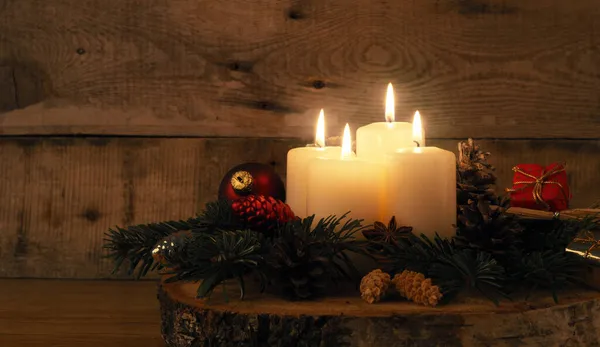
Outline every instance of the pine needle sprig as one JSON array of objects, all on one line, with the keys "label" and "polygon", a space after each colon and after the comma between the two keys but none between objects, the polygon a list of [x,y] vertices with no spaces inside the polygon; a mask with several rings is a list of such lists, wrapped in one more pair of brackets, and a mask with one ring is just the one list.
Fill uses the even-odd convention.
[{"label": "pine needle sprig", "polygon": [[543,252],[533,252],[529,254],[522,255],[519,262],[511,272],[513,281],[520,286],[524,285],[528,288],[528,292],[531,293],[537,289],[547,289],[551,291],[554,301],[558,303],[557,291],[566,287],[571,284],[580,282],[582,277],[582,258],[569,252],[557,252],[552,250],[548,250]]},{"label": "pine needle sprig", "polygon": [[193,234],[193,238],[184,252],[178,255],[180,259],[174,257],[166,259],[168,263],[179,264],[169,273],[173,276],[168,278],[166,282],[185,281],[202,281],[197,292],[197,298],[203,298],[209,296],[216,287],[224,281],[231,279],[237,280],[240,291],[240,297],[243,298],[245,293],[245,285],[243,277],[249,273],[259,270],[264,259],[262,254],[263,250],[260,234],[250,230],[239,230],[231,231],[223,230],[216,234],[207,233],[199,233]]},{"label": "pine needle sprig", "polygon": [[[347,241],[353,238],[354,234],[358,232],[363,228],[362,223],[363,219],[356,219],[348,218],[349,212],[347,212],[339,217],[333,215],[319,220],[314,228],[311,232],[313,234],[322,240],[329,240],[335,242],[340,242]],[[313,223],[315,216],[313,215],[304,219],[302,223]],[[342,221],[345,223],[342,225]]]},{"label": "pine needle sprig", "polygon": [[181,231],[192,230],[198,227],[199,223],[199,219],[195,218],[191,218],[185,221],[168,221],[164,222],[135,225],[124,228],[120,227],[111,228],[105,235],[104,243],[104,248],[108,250],[108,257],[113,259],[115,263],[113,274],[117,272],[126,261],[129,262],[128,275],[134,275],[138,279],[144,276],[151,270],[157,269],[158,265],[152,258],[152,251],[157,243],[168,236]]},{"label": "pine needle sprig", "polygon": [[194,231],[203,232],[211,231],[216,229],[227,230],[240,230],[244,228],[241,222],[232,209],[230,201],[222,199],[206,203],[204,210],[200,212],[197,218],[197,227]]},{"label": "pine needle sprig", "polygon": [[451,240],[441,238],[437,233],[432,241],[423,234],[419,237],[412,235],[411,237],[399,240],[394,244],[383,244],[385,257],[391,262],[390,272],[399,273],[406,270],[422,273],[427,277],[432,264],[438,260],[441,256],[446,255],[450,256],[460,249]]},{"label": "pine needle sprig", "polygon": [[463,249],[453,253],[446,253],[438,257],[437,261],[432,264],[429,274],[433,281],[443,289],[444,297],[449,298],[454,296],[459,292],[465,290],[479,292],[497,305],[499,304],[498,297],[502,297],[509,298],[504,289],[505,281],[506,277],[504,268],[488,253],[469,249]]}]

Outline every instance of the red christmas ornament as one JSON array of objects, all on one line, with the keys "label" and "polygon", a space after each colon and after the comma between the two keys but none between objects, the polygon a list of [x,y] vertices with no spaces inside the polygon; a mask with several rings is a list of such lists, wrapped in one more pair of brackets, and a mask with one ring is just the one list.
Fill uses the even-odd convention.
[{"label": "red christmas ornament", "polygon": [[567,175],[563,164],[554,163],[546,167],[535,164],[521,164],[514,167],[513,188],[506,190],[510,192],[511,204],[512,207],[520,207],[534,209],[545,210],[554,212],[564,210],[568,208],[571,195],[568,184]]},{"label": "red christmas ornament", "polygon": [[267,231],[279,224],[283,224],[292,220],[296,217],[288,205],[281,201],[269,196],[255,195],[251,195],[235,200],[232,204],[232,208],[235,214],[245,223],[247,227],[256,230],[262,230]]},{"label": "red christmas ornament", "polygon": [[220,183],[219,192],[219,198],[233,201],[249,195],[257,195],[270,196],[278,200],[285,201],[285,190],[284,183],[271,166],[259,163],[246,163],[236,166],[229,170]]}]

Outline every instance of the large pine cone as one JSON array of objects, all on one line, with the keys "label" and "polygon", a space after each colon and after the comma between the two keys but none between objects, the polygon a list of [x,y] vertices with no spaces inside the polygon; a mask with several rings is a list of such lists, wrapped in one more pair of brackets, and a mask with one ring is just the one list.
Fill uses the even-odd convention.
[{"label": "large pine cone", "polygon": [[329,257],[320,256],[319,250],[312,248],[316,246],[296,234],[287,233],[283,233],[275,239],[273,244],[270,248],[266,260],[270,273],[269,277],[273,281],[275,285],[270,287],[275,289],[279,294],[287,297],[292,300],[305,300],[324,295],[332,279],[328,270],[331,266]]},{"label": "large pine cone", "polygon": [[295,216],[293,212],[289,206],[283,202],[272,197],[268,197],[260,195],[251,195],[234,201],[231,206],[234,212],[247,227],[254,230],[264,231],[268,231],[279,225],[293,220]]},{"label": "large pine cone", "polygon": [[467,204],[459,206],[460,212],[458,216],[458,228],[455,240],[457,244],[466,247],[480,249],[495,254],[502,254],[512,247],[516,246],[517,238],[516,236],[521,230],[520,224],[516,223],[514,217],[505,213],[506,209],[506,202],[501,202],[500,205],[491,205],[485,197],[481,196],[476,199],[469,200]]},{"label": "large pine cone", "polygon": [[470,138],[468,142],[459,142],[459,154],[457,164],[457,200],[458,208],[457,235],[455,239],[458,245],[466,247],[480,249],[496,254],[503,254],[511,247],[515,245],[515,234],[520,232],[519,225],[514,223],[514,218],[504,213],[509,204],[507,200],[497,195],[494,185],[496,181],[495,170],[493,166],[488,163],[489,152],[483,152],[479,146]]},{"label": "large pine cone", "polygon": [[426,279],[423,274],[411,271],[405,270],[400,274],[395,275],[392,281],[400,295],[418,304],[429,306],[436,306],[442,298],[442,295],[439,287],[432,284],[431,279]]}]

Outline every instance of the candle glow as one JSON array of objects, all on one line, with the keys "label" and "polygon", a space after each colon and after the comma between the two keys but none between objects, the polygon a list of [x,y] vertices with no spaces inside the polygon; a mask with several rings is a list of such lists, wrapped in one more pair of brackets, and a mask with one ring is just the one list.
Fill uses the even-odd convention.
[{"label": "candle glow", "polygon": [[356,132],[356,153],[357,157],[372,161],[385,161],[385,155],[398,149],[415,147],[412,137],[412,124],[408,122],[397,122],[395,119],[395,102],[394,89],[391,83],[389,83],[387,89],[385,105],[385,121],[372,123],[358,128]]},{"label": "candle glow", "polygon": [[347,124],[346,124],[344,129],[342,141],[341,158],[342,159],[346,159],[351,158],[353,154],[351,145],[352,143],[349,125]]},{"label": "candle glow", "polygon": [[418,145],[416,146],[420,147],[424,145],[423,140],[423,130],[421,118],[419,111],[417,110],[414,115],[412,126],[412,135],[413,141]]},{"label": "candle glow", "polygon": [[394,91],[393,87],[391,83],[389,83],[387,89],[386,99],[385,110],[385,120],[390,124],[394,122],[395,120],[395,108]]},{"label": "candle glow", "polygon": [[324,114],[324,110],[322,109],[321,108],[317,123],[315,139],[315,145],[322,148],[325,147],[325,127]]}]

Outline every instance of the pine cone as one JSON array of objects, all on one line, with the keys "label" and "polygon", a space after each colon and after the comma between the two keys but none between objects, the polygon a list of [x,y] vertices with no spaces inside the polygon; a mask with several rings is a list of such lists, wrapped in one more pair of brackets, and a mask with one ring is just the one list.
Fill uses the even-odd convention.
[{"label": "pine cone", "polygon": [[426,279],[423,274],[411,271],[405,270],[400,274],[396,274],[392,281],[400,295],[418,304],[429,306],[436,306],[442,298],[442,295],[439,287],[432,284],[431,279]]},{"label": "pine cone", "polygon": [[292,300],[303,300],[310,299],[324,295],[331,279],[327,270],[328,266],[326,258],[312,256],[310,250],[298,243],[296,245],[280,243],[274,245],[268,258],[268,264],[273,272],[270,277],[275,283],[275,287],[280,294],[287,297]]},{"label": "pine cone", "polygon": [[495,254],[502,253],[515,244],[515,234],[521,230],[513,218],[505,213],[508,206],[508,200],[500,197],[496,193],[494,185],[497,179],[494,172],[495,168],[486,161],[491,153],[481,151],[480,147],[471,139],[467,141],[459,143],[459,155],[457,163],[457,181],[458,227],[456,239],[458,245],[485,250]]},{"label": "pine cone", "polygon": [[380,268],[372,271],[363,277],[360,284],[360,288],[361,296],[366,302],[370,304],[380,301],[386,294],[388,289],[391,282],[390,275],[384,272]]},{"label": "pine cone", "polygon": [[289,206],[283,202],[272,197],[268,197],[260,195],[251,195],[234,201],[231,206],[234,212],[247,227],[255,230],[268,231],[279,224],[281,224],[292,220],[296,217]]}]

